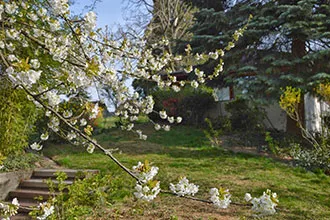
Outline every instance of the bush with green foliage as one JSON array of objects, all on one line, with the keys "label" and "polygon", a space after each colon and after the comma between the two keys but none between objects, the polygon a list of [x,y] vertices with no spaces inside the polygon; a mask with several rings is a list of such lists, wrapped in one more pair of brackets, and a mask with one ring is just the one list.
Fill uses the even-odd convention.
[{"label": "bush with green foliage", "polygon": [[239,98],[235,100],[226,104],[225,108],[228,113],[230,113],[230,117],[231,125],[233,130],[242,131],[259,131],[263,129],[263,124],[264,114],[260,108],[259,108],[255,105],[247,100]]},{"label": "bush with green foliage", "polygon": [[17,90],[4,80],[0,79],[0,146],[0,154],[3,154],[4,156],[12,154],[19,154],[28,145],[28,141],[29,135],[33,132],[34,128],[34,124],[37,120],[38,112],[35,106],[32,102],[28,100],[26,94],[21,90]]},{"label": "bush with green foliage", "polygon": [[[155,101],[155,105],[154,109],[157,111],[164,110],[171,116],[180,116],[184,118],[183,124],[195,125],[199,125],[204,123],[204,116],[208,109],[212,107],[215,103],[214,99],[212,95],[212,89],[207,87],[200,87],[199,89],[195,89],[191,87],[186,87],[179,92],[175,92],[171,90],[157,90],[152,94]],[[156,120],[160,117],[152,116],[150,117],[154,120]]]},{"label": "bush with green foliage", "polygon": [[40,158],[41,157],[36,154],[31,153],[27,153],[25,154],[21,154],[15,155],[17,154],[11,154],[6,157],[3,157],[2,163],[1,160],[1,155],[0,158],[0,166],[3,166],[1,170],[0,168],[0,172],[7,172],[25,169],[30,169],[34,167],[36,162],[40,159]]}]

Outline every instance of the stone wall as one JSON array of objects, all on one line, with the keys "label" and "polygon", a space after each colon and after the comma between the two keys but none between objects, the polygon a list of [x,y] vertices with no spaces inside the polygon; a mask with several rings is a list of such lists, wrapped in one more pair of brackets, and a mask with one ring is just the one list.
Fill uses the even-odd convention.
[{"label": "stone wall", "polygon": [[25,171],[20,171],[4,173],[0,173],[0,200],[4,200],[10,191],[16,189],[19,184],[21,180],[30,178],[32,174],[32,170],[23,170]]}]

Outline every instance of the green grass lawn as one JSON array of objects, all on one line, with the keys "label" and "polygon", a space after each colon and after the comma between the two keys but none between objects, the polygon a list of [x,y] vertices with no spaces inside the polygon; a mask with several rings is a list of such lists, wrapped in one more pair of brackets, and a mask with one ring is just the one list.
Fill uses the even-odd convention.
[{"label": "green grass lawn", "polygon": [[[219,148],[211,148],[202,131],[197,129],[183,126],[173,127],[170,132],[154,131],[150,126],[140,125],[148,135],[148,141],[139,141],[134,134],[113,129],[107,130],[95,137],[104,147],[119,149],[114,155],[124,164],[130,168],[139,161],[148,160],[160,168],[158,178],[161,182],[161,188],[168,189],[169,182],[177,182],[178,177],[185,176],[192,182],[200,186],[200,191],[196,196],[203,198],[208,198],[208,192],[211,187],[224,187],[229,189],[232,194],[232,202],[243,203],[244,193],[249,192],[254,196],[259,196],[268,188],[275,192],[279,195],[280,204],[276,215],[264,219],[330,219],[330,177],[323,174],[315,174],[268,158],[240,153],[235,153]],[[113,177],[112,190],[109,201],[111,205],[100,219],[118,218],[123,219],[238,219],[251,218],[250,207],[233,205],[227,210],[218,210],[211,205],[163,194],[151,203],[145,203],[134,200],[132,192],[136,181],[132,179],[112,162],[108,157],[97,151],[93,154],[88,154],[82,148],[66,145],[57,145],[45,147],[44,154],[51,157],[64,167],[84,169],[99,169],[103,174],[110,173]]]}]

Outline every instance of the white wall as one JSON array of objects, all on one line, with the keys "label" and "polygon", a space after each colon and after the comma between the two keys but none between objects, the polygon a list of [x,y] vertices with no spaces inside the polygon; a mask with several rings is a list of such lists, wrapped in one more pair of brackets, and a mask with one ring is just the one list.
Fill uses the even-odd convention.
[{"label": "white wall", "polygon": [[266,115],[268,119],[265,119],[263,122],[267,129],[274,129],[282,131],[286,131],[287,118],[286,114],[280,107],[278,103],[275,103],[271,105],[266,107],[265,109]]}]

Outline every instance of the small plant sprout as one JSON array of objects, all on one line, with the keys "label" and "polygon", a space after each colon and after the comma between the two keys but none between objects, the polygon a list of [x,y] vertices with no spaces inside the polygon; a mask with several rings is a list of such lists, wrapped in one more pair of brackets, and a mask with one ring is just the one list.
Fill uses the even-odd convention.
[{"label": "small plant sprout", "polygon": [[176,184],[170,183],[169,189],[175,194],[179,196],[191,195],[194,196],[198,191],[199,186],[192,183],[189,183],[189,180],[186,177],[180,178],[179,182]]},{"label": "small plant sprout", "polygon": [[267,189],[266,192],[263,192],[263,195],[258,198],[254,197],[253,199],[251,195],[252,194],[246,193],[244,198],[245,200],[253,205],[252,210],[256,216],[263,216],[272,215],[276,213],[275,207],[279,204],[279,201],[276,193],[272,193],[271,190]]},{"label": "small plant sprout", "polygon": [[215,207],[225,209],[229,206],[231,202],[230,197],[231,199],[231,194],[230,194],[228,189],[225,189],[221,187],[219,189],[215,188],[211,188],[209,193],[210,195],[210,199],[214,205]]}]

